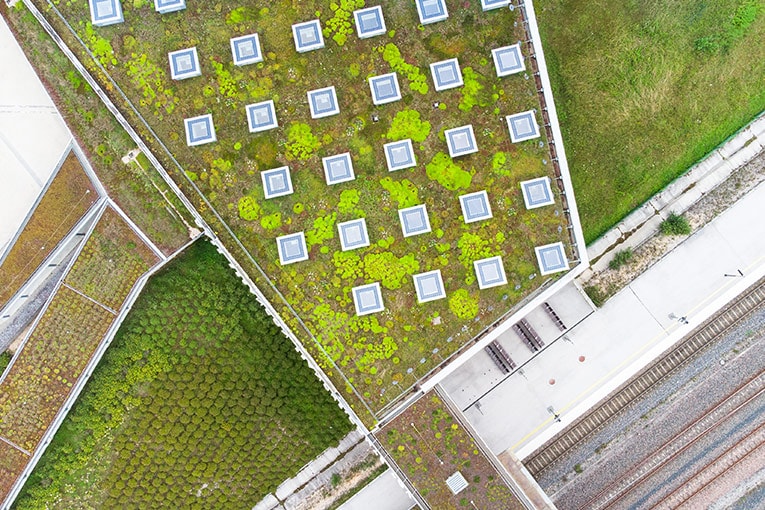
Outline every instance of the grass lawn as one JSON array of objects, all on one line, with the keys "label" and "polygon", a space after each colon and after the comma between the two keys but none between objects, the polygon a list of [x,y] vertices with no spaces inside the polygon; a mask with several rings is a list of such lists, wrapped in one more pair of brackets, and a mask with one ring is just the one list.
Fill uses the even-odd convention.
[{"label": "grass lawn", "polygon": [[586,240],[594,240],[765,109],[765,4],[760,0],[687,0],[683,2],[603,0],[537,0],[535,4]]},{"label": "grass lawn", "polygon": [[55,505],[60,508],[249,508],[329,446],[333,446],[353,428],[348,419],[305,362],[211,244],[199,241],[151,279],[123,324],[110,347],[17,500],[17,509]]},{"label": "grass lawn", "polygon": [[[104,28],[91,28],[86,1],[80,0],[57,5],[182,165],[300,317],[300,323],[284,314],[296,330],[306,328],[373,410],[379,411],[439,363],[553,277],[540,278],[533,247],[566,240],[566,223],[559,204],[526,212],[519,181],[554,174],[545,138],[511,144],[503,116],[540,107],[533,81],[520,74],[497,79],[489,50],[526,39],[516,12],[505,9],[482,13],[479,2],[448,1],[449,20],[419,27],[414,2],[381,1],[388,33],[368,39],[358,39],[349,12],[364,5],[364,1],[344,0],[335,11],[328,2],[274,2],[257,8],[234,2],[229,4],[200,3],[174,14],[158,15],[149,2],[125,2],[125,23]],[[319,17],[323,25],[326,48],[302,54],[295,51],[290,24]],[[203,76],[179,81],[169,79],[167,52],[196,45]],[[233,65],[228,38],[258,32],[265,58],[261,64],[239,67]],[[386,311],[357,318],[350,292],[353,286],[381,281]],[[509,284],[479,291],[473,271],[474,260],[502,254]],[[443,130],[472,123],[480,152],[452,160],[447,154]],[[442,272],[448,298],[418,305],[411,274],[438,269]],[[274,242],[277,236],[304,231],[311,260],[281,267]],[[279,128],[255,134],[248,133],[244,105],[271,99],[275,102]],[[382,148],[384,142],[412,138],[418,167],[388,173]],[[373,106],[366,78],[397,71],[403,99],[383,106]],[[207,113],[213,116],[218,142],[187,148],[182,119]],[[264,200],[260,171],[288,164],[295,191],[292,195]],[[353,251],[340,251],[337,223],[365,217],[372,245]],[[325,182],[321,158],[350,151],[357,179],[329,187]],[[487,190],[494,218],[467,225],[463,222],[458,195]],[[436,93],[428,64],[458,57],[465,85]],[[341,112],[333,117],[311,120],[306,92],[335,85]],[[397,209],[426,204],[432,232],[404,238]],[[338,375],[317,350],[313,350],[332,376]]]},{"label": "grass lawn", "polygon": [[13,295],[34,272],[41,263],[56,247],[98,198],[96,191],[75,154],[70,152],[42,198],[21,234],[0,266],[0,308],[2,308]]}]

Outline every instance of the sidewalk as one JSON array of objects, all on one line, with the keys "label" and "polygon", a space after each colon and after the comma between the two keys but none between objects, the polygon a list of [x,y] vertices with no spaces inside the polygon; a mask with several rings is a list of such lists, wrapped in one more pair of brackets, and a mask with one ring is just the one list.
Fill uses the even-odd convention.
[{"label": "sidewalk", "polygon": [[[463,412],[496,455],[510,449],[522,459],[665,349],[672,345],[737,294],[765,274],[765,185],[760,185],[713,221],[688,239],[610,300],[601,308],[573,328],[524,367],[498,385]],[[725,277],[738,271],[743,271],[744,277]],[[560,415],[561,423],[554,422],[553,412]],[[683,317],[687,318],[688,325],[678,321]]]}]

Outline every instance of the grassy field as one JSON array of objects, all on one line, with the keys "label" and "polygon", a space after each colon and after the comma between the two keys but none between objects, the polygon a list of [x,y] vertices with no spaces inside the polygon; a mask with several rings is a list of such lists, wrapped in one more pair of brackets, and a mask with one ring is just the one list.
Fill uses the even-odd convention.
[{"label": "grassy field", "polygon": [[591,242],[765,109],[765,3],[761,0],[688,0],[683,2],[602,0],[539,0],[535,3],[586,240]]},{"label": "grassy field", "polygon": [[95,171],[111,197],[152,240],[167,256],[190,240],[186,228],[176,215],[168,210],[167,202],[156,189],[155,185],[164,191],[176,210],[188,216],[184,207],[154,170],[144,172],[134,165],[124,165],[120,159],[136,146],[96,95],[29,12],[19,2],[16,8],[11,10],[2,2],[0,9],[30,61],[51,95],[62,116],[85,152]]},{"label": "grassy field", "polygon": [[301,357],[210,243],[199,241],[150,281],[24,489],[16,509],[47,507],[64,508],[249,508],[323,450],[336,444],[353,426]]},{"label": "grassy field", "polygon": [[[441,510],[465,508],[472,508],[468,502],[472,501],[475,508],[489,509],[519,510],[525,507],[514,495],[496,470],[476,446],[472,437],[453,417],[439,397],[432,392],[423,396],[377,434],[380,441],[422,496],[432,508]],[[462,473],[469,485],[457,495],[452,493],[444,481],[457,471]]]},{"label": "grassy field", "polygon": [[97,192],[88,178],[75,154],[70,152],[17,240],[0,267],[0,308],[2,308],[13,295],[34,272],[41,263],[56,247],[98,198]]},{"label": "grassy field", "polygon": [[[553,174],[545,138],[512,145],[502,116],[540,107],[534,84],[521,74],[500,79],[495,76],[490,49],[526,39],[516,13],[506,9],[483,13],[478,3],[449,2],[450,20],[420,28],[413,3],[381,1],[389,33],[360,41],[348,17],[365,2],[346,0],[335,11],[325,2],[278,2],[262,8],[204,3],[175,14],[159,16],[147,1],[124,4],[126,23],[101,29],[89,27],[87,1],[74,1],[57,5],[166,144],[299,315],[302,322],[321,345],[371,407],[378,410],[550,278],[539,278],[533,247],[566,239],[566,223],[558,205],[526,212],[518,181]],[[295,53],[289,25],[319,16],[325,28],[326,48],[307,54]],[[168,77],[166,52],[196,45],[204,76],[175,82]],[[258,31],[266,58],[262,64],[237,68],[231,61],[229,37]],[[357,318],[350,294],[351,287],[376,281],[382,282],[386,312]],[[509,285],[480,291],[473,275],[473,260],[500,254],[504,259]],[[412,137],[419,167],[393,173],[387,172],[382,151],[383,142]],[[281,128],[255,135],[248,133],[244,105],[274,98]],[[449,298],[420,305],[416,302],[411,274],[440,268]],[[487,189],[495,219],[465,226],[457,198],[459,194]],[[194,148],[186,147],[182,119],[212,112],[219,142]],[[372,103],[366,77],[397,71],[403,94],[403,100],[376,108]],[[480,152],[452,161],[446,153],[443,130],[472,123]],[[264,201],[259,171],[289,164],[296,192],[292,195]],[[428,64],[458,56],[465,80],[463,88],[434,92]],[[320,158],[348,151],[352,154],[357,180],[329,187],[325,185]],[[372,244],[367,248],[342,253],[338,240],[336,223],[365,216]],[[275,237],[304,230],[311,260],[283,267],[278,262]],[[335,117],[311,121],[305,92],[334,84],[342,111]],[[397,209],[423,203],[429,210],[432,234],[403,238]]]}]

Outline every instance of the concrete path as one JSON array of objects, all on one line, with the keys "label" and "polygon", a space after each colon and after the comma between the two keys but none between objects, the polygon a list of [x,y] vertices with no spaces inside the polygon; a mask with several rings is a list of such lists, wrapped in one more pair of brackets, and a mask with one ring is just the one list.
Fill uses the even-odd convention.
[{"label": "concrete path", "polygon": [[0,16],[0,60],[3,64],[3,73],[14,78],[0,80],[0,183],[0,249],[1,254],[18,229],[48,180],[71,139],[71,135],[51,100],[9,29],[4,19]]},{"label": "concrete path", "polygon": [[338,508],[338,510],[410,510],[415,504],[398,481],[393,472],[389,469],[364,488],[345,503]]},{"label": "concrete path", "polygon": [[[761,185],[667,255],[598,310],[584,319],[532,360],[481,398],[472,402],[464,413],[495,454],[509,449],[523,458],[660,353],[673,344],[765,273],[765,185]],[[561,423],[555,423],[553,413],[560,415]],[[737,275],[740,269],[744,277],[729,277],[724,275]],[[688,324],[681,323],[680,318],[686,318]],[[452,387],[446,380],[442,386]]]}]

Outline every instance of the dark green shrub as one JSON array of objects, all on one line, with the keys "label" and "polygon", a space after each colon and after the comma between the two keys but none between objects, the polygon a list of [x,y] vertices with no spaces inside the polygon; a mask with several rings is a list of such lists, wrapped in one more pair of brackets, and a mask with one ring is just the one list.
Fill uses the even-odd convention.
[{"label": "dark green shrub", "polygon": [[688,235],[691,231],[690,225],[685,217],[672,212],[659,226],[660,232],[665,235]]},{"label": "dark green shrub", "polygon": [[631,248],[626,248],[626,249],[618,251],[614,255],[613,259],[609,263],[609,269],[616,270],[625,265],[631,261],[633,257],[633,252]]},{"label": "dark green shrub", "polygon": [[607,298],[606,294],[597,286],[587,286],[583,289],[588,296],[596,307],[600,308],[606,300]]}]

